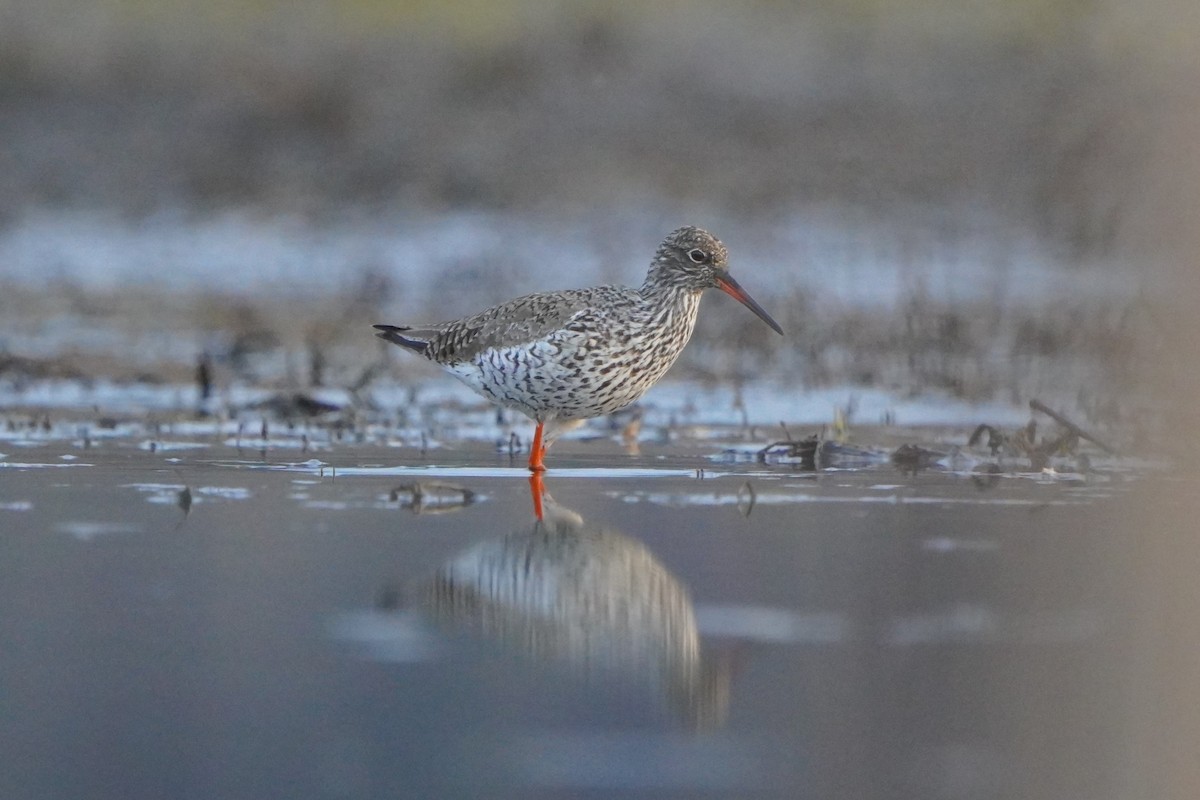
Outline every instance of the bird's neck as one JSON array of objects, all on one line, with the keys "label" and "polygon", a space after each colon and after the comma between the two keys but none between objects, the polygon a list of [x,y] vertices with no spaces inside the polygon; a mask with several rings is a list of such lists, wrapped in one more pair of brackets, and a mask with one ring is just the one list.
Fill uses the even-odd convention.
[{"label": "bird's neck", "polygon": [[662,268],[656,263],[651,265],[640,291],[647,300],[658,303],[669,304],[681,302],[684,297],[690,295],[698,295],[694,288],[688,286],[686,280],[680,276],[673,274],[671,270]]},{"label": "bird's neck", "polygon": [[640,291],[646,303],[651,319],[660,324],[678,324],[684,320],[688,330],[694,324],[698,310],[701,292],[678,281],[671,281],[670,276],[657,272],[654,265],[651,269]]},{"label": "bird's neck", "polygon": [[656,258],[651,264],[640,291],[648,298],[662,298],[671,297],[684,292],[695,292],[689,287],[690,279],[677,268],[674,268],[665,258]]}]

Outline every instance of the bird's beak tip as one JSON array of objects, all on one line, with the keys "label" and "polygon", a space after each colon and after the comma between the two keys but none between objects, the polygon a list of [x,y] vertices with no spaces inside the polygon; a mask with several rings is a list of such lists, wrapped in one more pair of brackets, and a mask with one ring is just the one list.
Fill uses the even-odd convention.
[{"label": "bird's beak tip", "polygon": [[724,292],[729,295],[748,308],[774,331],[780,335],[784,335],[783,330],[773,318],[755,301],[749,295],[732,276],[725,275],[717,278],[717,286]]}]

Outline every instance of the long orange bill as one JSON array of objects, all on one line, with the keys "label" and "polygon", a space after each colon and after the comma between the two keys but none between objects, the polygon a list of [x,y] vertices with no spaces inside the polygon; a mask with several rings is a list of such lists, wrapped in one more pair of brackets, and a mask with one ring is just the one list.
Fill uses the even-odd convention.
[{"label": "long orange bill", "polygon": [[776,321],[747,293],[734,278],[726,274],[717,277],[717,284],[720,289],[734,298],[747,307],[777,333],[783,336],[783,331]]}]

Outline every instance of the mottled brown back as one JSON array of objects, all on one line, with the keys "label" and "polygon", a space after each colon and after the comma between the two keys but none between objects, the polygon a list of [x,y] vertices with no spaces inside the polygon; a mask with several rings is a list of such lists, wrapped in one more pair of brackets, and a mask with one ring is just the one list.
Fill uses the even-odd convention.
[{"label": "mottled brown back", "polygon": [[572,316],[585,309],[598,307],[607,308],[626,306],[636,300],[637,292],[629,287],[603,286],[526,295],[466,318],[422,327],[404,329],[403,336],[411,340],[421,340],[427,343],[421,354],[438,363],[450,364],[468,360],[488,348],[512,347],[536,341],[563,327]]}]

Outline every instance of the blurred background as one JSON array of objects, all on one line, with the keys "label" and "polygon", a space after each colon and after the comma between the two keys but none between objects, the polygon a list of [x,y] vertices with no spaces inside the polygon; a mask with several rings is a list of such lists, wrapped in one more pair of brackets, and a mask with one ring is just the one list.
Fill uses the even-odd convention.
[{"label": "blurred background", "polygon": [[1194,371],[1179,367],[1194,354],[1200,70],[1200,7],[1187,0],[901,0],[617,3],[519,0],[441,2],[214,0],[201,6],[181,0],[0,0],[0,375],[7,405],[31,405],[37,381],[187,385],[203,356],[226,385],[314,388],[425,380],[424,366],[387,355],[370,337],[372,321],[417,322],[468,313],[519,293],[606,281],[638,283],[660,237],[681,223],[708,226],[729,245],[734,273],[788,330],[782,341],[742,310],[710,298],[694,343],[671,377],[713,383],[767,382],[793,393],[836,385],[1021,406],[1032,396],[1060,403],[1094,424],[1142,426],[1171,390],[1185,398]]},{"label": "blurred background", "polygon": [[[420,323],[469,313],[525,292],[615,281],[638,285],[661,237],[683,223],[708,227],[729,246],[733,274],[787,330],[781,339],[727,297],[708,297],[692,345],[646,403],[664,406],[718,387],[727,399],[705,421],[830,422],[836,406],[860,423],[950,422],[1022,424],[1037,398],[1144,460],[1113,472],[1112,487],[1138,483],[1136,498],[1081,484],[1089,514],[1037,504],[1024,516],[977,507],[871,503],[882,516],[841,505],[798,534],[791,506],[757,511],[748,530],[704,509],[649,511],[597,491],[587,509],[616,515],[706,597],[848,609],[872,632],[891,619],[950,619],[1004,620],[1027,640],[947,638],[951,650],[893,651],[890,662],[869,648],[775,655],[788,671],[748,670],[739,689],[780,723],[757,732],[807,732],[772,693],[817,698],[806,721],[849,733],[815,763],[849,764],[852,787],[890,781],[887,757],[928,741],[970,744],[945,753],[946,796],[998,796],[983,784],[1073,787],[1122,782],[1111,796],[1198,796],[1196,453],[1200,388],[1200,3],[1190,0],[767,0],[634,3],[594,0],[0,0],[0,406],[7,431],[56,424],[73,452],[131,417],[147,450],[159,419],[202,412],[239,423],[271,416],[264,399],[303,397],[275,417],[322,413],[335,431],[374,413],[392,431],[429,426],[395,422],[420,391],[427,409],[454,380],[372,338],[371,323]],[[139,709],[168,731],[148,752],[201,753],[177,774],[211,770],[227,750],[260,778],[259,724],[311,706],[324,725],[333,706],[315,696],[277,636],[300,643],[314,675],[380,715],[381,760],[394,770],[394,708],[408,709],[373,676],[344,682],[295,621],[360,590],[356,578],[398,565],[415,573],[442,562],[435,550],[482,536],[478,516],[403,526],[370,514],[339,521],[281,486],[250,514],[215,501],[180,535],[74,542],[52,523],[175,509],[136,501],[124,450],[116,452],[118,490],[94,479],[65,484],[9,469],[5,535],[12,639],[15,717],[48,697],[54,716],[28,715],[14,772],[54,784],[131,771],[107,754],[149,742]],[[192,672],[224,686],[241,739],[204,724],[203,692],[184,694],[183,728],[157,692]],[[1054,610],[1079,607],[1106,624],[1088,649],[1046,649]],[[407,686],[444,736],[457,735],[455,716],[417,681]],[[364,481],[314,487],[315,497],[364,502],[380,485]],[[243,621],[267,631],[266,661],[242,660]],[[189,512],[160,462],[145,461],[157,491]],[[469,686],[472,703],[499,685],[468,661]],[[237,483],[204,459],[193,480]],[[168,576],[211,600],[162,594]],[[975,737],[1015,760],[978,760]],[[223,737],[215,750],[193,747],[192,731]],[[533,671],[528,697],[557,702]],[[134,732],[124,741],[103,725],[110,713]],[[167,665],[160,685],[140,669],[157,658]],[[519,508],[497,489],[497,521]],[[32,763],[25,752],[48,740],[51,758]],[[993,501],[955,474],[952,489]],[[153,616],[165,596],[182,610]],[[103,745],[79,758],[76,743]]]}]

